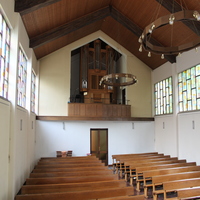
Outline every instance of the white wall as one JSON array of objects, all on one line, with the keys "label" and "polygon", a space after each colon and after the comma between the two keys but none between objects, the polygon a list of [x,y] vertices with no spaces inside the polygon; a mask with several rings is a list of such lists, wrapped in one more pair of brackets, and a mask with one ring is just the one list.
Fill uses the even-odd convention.
[{"label": "white wall", "polygon": [[36,121],[36,158],[38,159],[41,157],[56,156],[56,151],[61,150],[73,150],[73,156],[86,156],[87,153],[90,153],[90,129],[95,128],[108,128],[108,144],[109,164],[112,164],[112,154],[132,153],[145,152],[150,152],[155,151],[154,146],[154,122],[110,122],[102,121],[104,122],[84,121],[80,122],[54,121]]},{"label": "white wall", "polygon": [[8,188],[9,166],[9,155],[10,157],[9,150],[9,141],[10,125],[9,120],[10,122],[10,103],[0,99],[0,141],[0,160],[1,164],[0,171],[0,200],[7,200],[8,198]]},{"label": "white wall", "polygon": [[[166,63],[157,69],[152,72],[152,83],[153,85],[159,81],[172,76],[173,80],[173,114],[160,116],[155,116],[155,147],[156,151],[174,156],[178,156],[181,159],[185,159],[188,161],[198,162],[196,163],[200,165],[200,159],[198,155],[199,149],[198,141],[200,140],[199,129],[200,117],[200,111],[184,113],[179,113],[178,108],[178,94],[177,77],[178,73],[200,63],[200,55],[199,50],[196,54],[195,50],[191,50],[191,51],[183,53],[182,55],[177,57],[177,62],[174,64]],[[193,123],[195,124],[195,128],[193,130]]]},{"label": "white wall", "polygon": [[[36,59],[32,49],[29,48],[29,39],[26,32],[24,25],[19,14],[14,12],[14,0],[0,0],[0,8],[5,18],[11,29],[11,39],[10,60],[9,77],[8,100],[0,98],[0,128],[1,126],[0,135],[0,161],[1,165],[0,170],[0,200],[13,200],[15,196],[21,187],[24,183],[26,179],[35,165],[35,114],[30,112],[30,96],[31,92],[30,88],[31,84],[31,78],[30,80],[31,72],[32,68],[34,68],[37,74],[38,61]],[[19,45],[23,49],[28,59],[28,68],[27,72],[28,76],[27,85],[27,103],[26,108],[20,108],[17,104],[17,96],[16,92],[17,78],[17,69],[18,57]]]},{"label": "white wall", "polygon": [[[134,117],[151,117],[152,115],[151,104],[152,100],[151,87],[151,71],[149,67],[143,63],[137,58],[101,31],[98,31],[81,39],[51,54],[45,57],[40,60],[40,74],[39,111],[39,115],[43,115],[48,116],[48,115],[59,116],[68,116],[68,103],[70,95],[70,77],[71,55],[71,51],[84,45],[98,38],[102,40],[122,54],[124,57],[122,61],[124,65],[127,72],[132,73],[137,76],[139,82],[135,85],[127,87],[127,99],[130,100],[132,115]],[[145,98],[142,98],[144,94]]]}]

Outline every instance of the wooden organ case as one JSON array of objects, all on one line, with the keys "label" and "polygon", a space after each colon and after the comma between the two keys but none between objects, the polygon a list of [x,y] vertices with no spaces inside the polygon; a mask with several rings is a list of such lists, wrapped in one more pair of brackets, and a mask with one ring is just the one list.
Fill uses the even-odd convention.
[{"label": "wooden organ case", "polygon": [[80,74],[80,92],[82,92],[84,97],[84,103],[101,103],[108,104],[112,103],[116,104],[117,102],[117,96],[116,92],[117,90],[115,88],[111,87],[104,86],[99,84],[102,77],[107,74],[116,72],[115,71],[114,66],[114,51],[111,47],[107,45],[105,49],[101,48],[101,40],[96,40],[95,39],[93,48],[89,47],[89,43],[81,48]]},{"label": "wooden organ case", "polygon": [[131,117],[131,106],[119,103],[117,105],[117,93],[118,89],[115,87],[99,85],[101,78],[107,74],[116,73],[116,54],[115,50],[98,39],[93,42],[94,43],[87,44],[81,47],[80,56],[80,81],[79,91],[82,97],[83,101],[81,102],[70,102],[68,105],[68,115],[71,117],[76,117],[73,119],[89,119],[95,120],[95,117],[104,119],[123,118],[127,118]]}]

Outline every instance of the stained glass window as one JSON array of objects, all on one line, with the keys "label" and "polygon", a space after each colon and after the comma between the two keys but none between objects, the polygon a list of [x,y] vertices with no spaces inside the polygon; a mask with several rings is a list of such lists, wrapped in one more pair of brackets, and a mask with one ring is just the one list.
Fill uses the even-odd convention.
[{"label": "stained glass window", "polygon": [[36,85],[36,76],[34,72],[35,71],[32,71],[31,86],[31,111],[35,113],[35,99]]},{"label": "stained glass window", "polygon": [[19,49],[18,66],[18,77],[17,92],[18,96],[17,103],[18,105],[24,107],[25,109],[26,105],[26,88],[27,72],[27,60],[25,55],[21,48]]},{"label": "stained glass window", "polygon": [[10,55],[10,35],[11,35],[9,26],[7,24],[2,14],[0,12],[0,96],[4,97],[4,98],[8,99],[8,77],[9,73]]},{"label": "stained glass window", "polygon": [[199,64],[178,74],[178,78],[179,100],[179,111],[182,112],[195,110],[199,110],[200,108],[200,64]]},{"label": "stained glass window", "polygon": [[172,77],[170,77],[166,79],[159,82],[155,84],[154,88],[155,100],[155,115],[171,114],[173,111],[173,106],[172,89]]}]

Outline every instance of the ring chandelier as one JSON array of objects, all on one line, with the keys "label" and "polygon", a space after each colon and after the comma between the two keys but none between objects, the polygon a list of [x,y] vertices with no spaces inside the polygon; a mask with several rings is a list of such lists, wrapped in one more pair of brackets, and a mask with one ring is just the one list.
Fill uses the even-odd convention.
[{"label": "ring chandelier", "polygon": [[134,75],[127,73],[112,73],[114,74],[109,74],[102,77],[100,81],[99,85],[104,85],[117,87],[133,85],[133,84],[137,83],[136,75],[135,77]]},{"label": "ring chandelier", "polygon": [[199,11],[185,10],[168,15],[159,18],[145,28],[142,34],[139,38],[140,47],[139,50],[141,53],[143,48],[147,51],[149,52],[147,56],[151,57],[151,52],[155,53],[156,54],[160,54],[162,59],[164,59],[164,55],[168,55],[177,54],[196,48],[200,45],[200,37],[199,37],[195,40],[191,42],[177,46],[166,47],[158,46],[155,45],[151,43],[150,39],[153,32],[157,29],[168,24],[173,25],[175,21],[176,22],[181,21],[200,21],[200,16]]}]

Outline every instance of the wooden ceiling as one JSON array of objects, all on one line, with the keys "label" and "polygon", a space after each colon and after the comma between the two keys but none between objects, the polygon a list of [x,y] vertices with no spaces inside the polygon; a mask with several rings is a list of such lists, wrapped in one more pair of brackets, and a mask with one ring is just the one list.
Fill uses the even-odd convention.
[{"label": "wooden ceiling", "polygon": [[[152,69],[155,69],[167,61],[173,63],[177,60],[175,55],[165,56],[165,59],[161,59],[159,55],[152,54],[149,58],[146,51],[140,52],[138,51],[139,47],[138,38],[142,33],[144,28],[158,18],[171,13],[185,9],[194,10],[200,10],[200,0],[116,0],[15,0],[15,12],[19,12],[21,16],[30,40],[30,47],[34,50],[37,60],[75,41],[90,34],[100,30],[112,38],[128,50],[146,64]],[[168,25],[156,30],[152,37],[155,44],[162,46],[177,46],[186,42],[192,41],[200,36],[200,21],[194,23],[186,22],[187,23],[178,22],[173,26]]]}]

